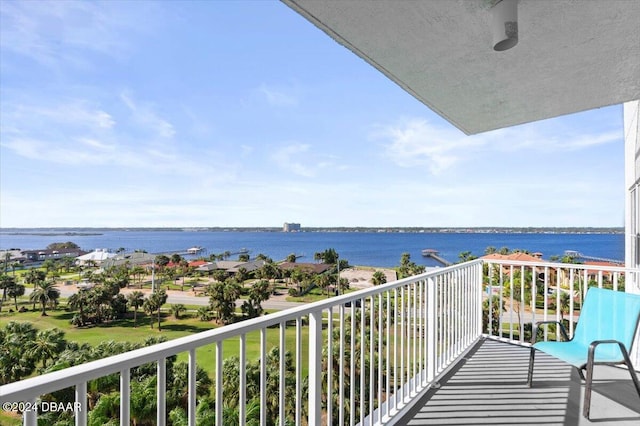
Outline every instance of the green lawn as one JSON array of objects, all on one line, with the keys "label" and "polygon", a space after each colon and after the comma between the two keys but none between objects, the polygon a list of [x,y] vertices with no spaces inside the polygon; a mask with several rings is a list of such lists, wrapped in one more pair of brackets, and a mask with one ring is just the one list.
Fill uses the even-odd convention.
[{"label": "green lawn", "polygon": [[[39,310],[20,313],[9,313],[6,307],[0,314],[0,327],[4,327],[9,321],[29,321],[39,330],[54,328],[58,328],[64,331],[66,340],[81,343],[87,343],[93,346],[105,341],[129,342],[133,343],[142,342],[150,336],[163,336],[170,340],[218,327],[217,323],[200,321],[196,316],[195,311],[198,306],[186,306],[190,311],[177,320],[167,312],[162,313],[162,332],[157,330],[157,317],[153,317],[154,329],[150,328],[150,317],[143,312],[138,311],[137,327],[134,327],[132,313],[125,319],[90,327],[76,328],[69,323],[75,312],[68,312],[63,308],[56,310],[47,310],[47,316],[41,316]],[[196,349],[196,356],[197,364],[206,370],[212,378],[215,371],[215,345],[211,344]],[[260,357],[260,335],[258,331],[246,334],[246,360],[252,362]],[[223,358],[239,355],[239,338],[234,338],[226,341],[223,345]],[[288,326],[285,332],[286,348],[293,353],[295,349],[295,326]],[[279,328],[268,328],[267,333],[267,350],[279,344]],[[308,329],[304,326],[301,331],[303,343],[302,349],[303,365],[308,357]],[[188,361],[188,352],[178,354],[178,361]],[[23,304],[31,310],[32,305]],[[168,303],[163,309],[168,310]],[[303,374],[307,371],[305,367]]]}]

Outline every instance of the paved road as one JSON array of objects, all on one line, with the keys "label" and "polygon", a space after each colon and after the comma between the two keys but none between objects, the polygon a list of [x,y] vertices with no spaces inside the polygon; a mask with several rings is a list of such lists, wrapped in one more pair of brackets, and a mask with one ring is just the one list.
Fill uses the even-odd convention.
[{"label": "paved road", "polygon": [[[167,303],[174,304],[178,304],[206,306],[209,302],[208,297],[195,295],[189,291],[179,292],[181,291],[168,291]],[[287,296],[271,296],[273,297],[261,304],[264,309],[275,310],[283,310],[302,305],[300,302],[290,302],[283,299]],[[60,290],[61,297],[68,298],[79,290],[73,285],[64,286],[60,285],[56,287]],[[127,289],[121,289],[121,293],[125,295],[138,289],[131,288]],[[33,289],[25,288],[25,295],[29,295]],[[236,304],[240,307],[245,300],[237,300]],[[150,293],[150,289],[142,289],[141,291],[146,294]]]}]

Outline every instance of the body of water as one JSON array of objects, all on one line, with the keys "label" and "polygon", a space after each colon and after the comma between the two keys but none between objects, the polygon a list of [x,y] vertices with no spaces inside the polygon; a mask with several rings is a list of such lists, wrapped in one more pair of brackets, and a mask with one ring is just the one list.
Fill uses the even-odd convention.
[{"label": "body of water", "polygon": [[624,260],[624,234],[532,233],[481,233],[357,232],[300,232],[296,233],[266,232],[200,231],[196,232],[174,231],[141,231],[103,230],[95,231],[95,235],[64,235],[56,230],[57,235],[36,235],[31,231],[0,231],[0,250],[12,248],[29,249],[42,249],[54,242],[72,241],[87,251],[99,248],[115,250],[124,247],[127,252],[141,249],[151,253],[182,251],[194,246],[202,246],[204,256],[229,251],[235,253],[246,248],[252,258],[261,252],[277,261],[285,258],[292,253],[303,256],[299,262],[313,262],[314,253],[333,248],[352,265],[365,265],[385,267],[398,266],[402,253],[408,252],[414,262],[428,266],[436,266],[435,261],[422,257],[421,251],[428,248],[438,250],[441,256],[454,263],[462,251],[470,251],[477,256],[482,255],[488,246],[527,250],[531,252],[542,252],[544,260],[554,255],[562,256],[565,250],[574,250],[589,256],[620,260]]}]

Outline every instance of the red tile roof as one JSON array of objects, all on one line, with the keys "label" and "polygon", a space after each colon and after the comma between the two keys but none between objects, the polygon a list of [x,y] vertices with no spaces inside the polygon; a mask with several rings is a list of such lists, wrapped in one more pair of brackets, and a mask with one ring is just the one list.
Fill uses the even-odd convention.
[{"label": "red tile roof", "polygon": [[542,258],[533,256],[529,254],[522,252],[513,253],[506,255],[495,253],[489,254],[481,257],[482,259],[495,260],[510,260],[514,261],[535,262],[540,262]]}]

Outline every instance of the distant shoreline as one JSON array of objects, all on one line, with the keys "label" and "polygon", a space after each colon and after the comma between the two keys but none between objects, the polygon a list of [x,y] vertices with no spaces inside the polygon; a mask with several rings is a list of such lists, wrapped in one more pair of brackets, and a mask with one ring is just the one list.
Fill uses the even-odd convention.
[{"label": "distant shoreline", "polygon": [[[303,227],[299,232],[332,232],[387,233],[485,233],[508,234],[624,234],[624,227]],[[88,227],[67,228],[45,227],[35,228],[0,228],[0,235],[72,236],[96,236],[108,232],[118,231],[123,232],[131,231],[136,232],[262,232],[283,232],[281,227],[135,227],[99,227],[94,228]]]}]

